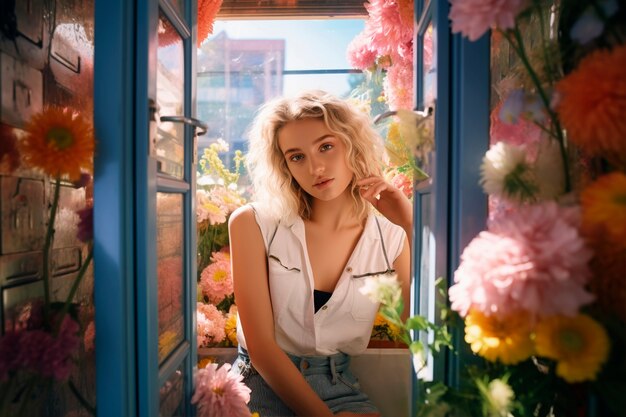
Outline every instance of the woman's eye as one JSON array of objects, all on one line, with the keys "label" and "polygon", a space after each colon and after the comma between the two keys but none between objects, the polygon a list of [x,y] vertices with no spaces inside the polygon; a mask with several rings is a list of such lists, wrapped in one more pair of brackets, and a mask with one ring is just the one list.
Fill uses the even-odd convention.
[{"label": "woman's eye", "polygon": [[321,146],[320,149],[322,152],[327,151],[333,148],[334,146],[331,144],[325,144]]},{"label": "woman's eye", "polygon": [[301,160],[303,157],[303,155],[299,154],[295,154],[290,157],[289,156],[289,161],[293,162],[297,162]]}]

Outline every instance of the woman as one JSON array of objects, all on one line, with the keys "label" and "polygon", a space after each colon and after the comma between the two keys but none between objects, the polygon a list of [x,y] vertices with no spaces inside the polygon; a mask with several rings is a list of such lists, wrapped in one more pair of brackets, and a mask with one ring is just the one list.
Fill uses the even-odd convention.
[{"label": "woman", "polygon": [[[240,355],[232,368],[245,376],[244,382],[252,389],[249,409],[263,416],[380,416],[348,369],[350,355],[362,353],[366,348],[378,307],[358,291],[366,276],[385,273],[396,273],[401,282],[408,306],[410,260],[409,241],[412,225],[412,206],[403,194],[380,178],[380,139],[370,125],[369,119],[342,100],[321,91],[310,91],[293,98],[280,98],[265,105],[255,120],[251,134],[247,159],[255,190],[255,203],[242,207],[232,214],[229,223],[232,271],[239,317],[238,332]],[[370,205],[374,206],[384,217],[373,214]]]}]

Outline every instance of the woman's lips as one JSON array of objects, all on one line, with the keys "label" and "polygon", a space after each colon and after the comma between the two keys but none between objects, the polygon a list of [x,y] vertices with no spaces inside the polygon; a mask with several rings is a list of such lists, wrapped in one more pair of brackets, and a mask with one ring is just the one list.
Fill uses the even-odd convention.
[{"label": "woman's lips", "polygon": [[324,179],[314,184],[314,188],[318,189],[323,189],[329,186],[333,180],[334,179],[330,178],[328,179]]}]

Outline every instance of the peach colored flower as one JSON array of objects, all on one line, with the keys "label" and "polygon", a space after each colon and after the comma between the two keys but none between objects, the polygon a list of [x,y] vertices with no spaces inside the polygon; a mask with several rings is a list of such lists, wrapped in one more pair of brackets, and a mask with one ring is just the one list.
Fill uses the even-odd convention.
[{"label": "peach colored flower", "polygon": [[197,324],[197,339],[198,347],[207,347],[221,342],[226,338],[225,329],[225,317],[214,305],[210,304],[198,303],[196,312]]},{"label": "peach colored flower", "polygon": [[571,141],[579,146],[590,155],[599,155],[626,165],[626,94],[626,78],[623,73],[626,66],[626,44],[611,49],[598,49],[588,54],[573,71],[557,83],[556,90],[560,97],[556,109]]},{"label": "peach colored flower", "polygon": [[211,258],[212,262],[202,271],[200,279],[200,287],[204,296],[211,302],[218,305],[225,297],[231,295],[234,290],[232,277],[230,267],[230,258],[228,254],[223,252],[214,252]]}]

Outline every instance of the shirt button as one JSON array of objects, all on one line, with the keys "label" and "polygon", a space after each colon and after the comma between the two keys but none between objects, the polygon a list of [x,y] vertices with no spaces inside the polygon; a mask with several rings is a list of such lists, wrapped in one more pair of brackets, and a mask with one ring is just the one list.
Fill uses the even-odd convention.
[{"label": "shirt button", "polygon": [[349,274],[350,273],[352,272],[352,268],[351,267],[347,267],[346,270]]},{"label": "shirt button", "polygon": [[320,309],[325,310],[329,307],[327,305],[323,305],[325,306],[321,306],[323,307]]}]

